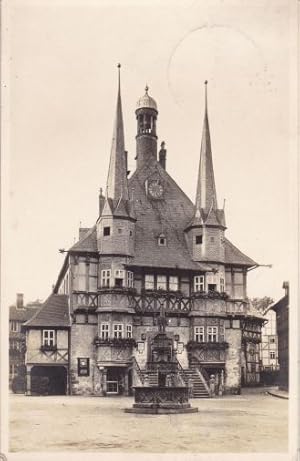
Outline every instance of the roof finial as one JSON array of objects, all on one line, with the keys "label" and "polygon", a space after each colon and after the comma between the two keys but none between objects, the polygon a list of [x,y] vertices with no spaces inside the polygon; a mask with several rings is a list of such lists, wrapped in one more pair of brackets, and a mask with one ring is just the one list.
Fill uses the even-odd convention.
[{"label": "roof finial", "polygon": [[146,83],[145,91],[148,96],[148,92],[149,88],[147,84]]},{"label": "roof finial", "polygon": [[208,82],[206,79],[204,83],[205,85],[205,114],[207,117],[207,86]]},{"label": "roof finial", "polygon": [[120,92],[120,71],[121,65],[119,62],[117,66],[118,68],[118,86]]}]

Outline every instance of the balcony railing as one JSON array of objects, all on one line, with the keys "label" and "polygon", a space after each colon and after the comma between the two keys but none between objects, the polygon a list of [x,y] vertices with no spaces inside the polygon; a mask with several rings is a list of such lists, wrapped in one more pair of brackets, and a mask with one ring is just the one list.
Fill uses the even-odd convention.
[{"label": "balcony railing", "polygon": [[102,295],[105,293],[112,297],[115,293],[123,295],[122,300],[122,307],[134,309],[138,313],[159,313],[163,307],[167,313],[180,313],[185,314],[191,311],[197,312],[202,315],[221,314],[239,314],[246,315],[249,311],[248,305],[246,301],[229,299],[226,293],[211,292],[207,293],[201,292],[194,293],[190,296],[185,296],[180,292],[166,292],[163,290],[145,290],[140,294],[136,294],[136,289],[125,287],[109,287],[101,289],[97,292],[73,292],[73,309],[76,310],[84,309],[84,311],[95,311],[101,304]]},{"label": "balcony railing", "polygon": [[122,347],[131,347],[131,348],[136,346],[136,342],[135,339],[131,338],[105,338],[105,339],[98,336],[96,336],[94,340],[94,344],[99,347],[103,346]]}]

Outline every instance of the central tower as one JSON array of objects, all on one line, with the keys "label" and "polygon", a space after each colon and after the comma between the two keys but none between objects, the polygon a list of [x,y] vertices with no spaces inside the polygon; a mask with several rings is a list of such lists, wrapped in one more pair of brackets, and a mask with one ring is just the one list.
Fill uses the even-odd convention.
[{"label": "central tower", "polygon": [[157,145],[156,122],[158,113],[156,101],[148,94],[149,89],[146,85],[145,91],[145,95],[140,98],[137,103],[136,114],[137,124],[136,147],[136,151],[137,169],[140,169],[150,162],[157,159]]}]

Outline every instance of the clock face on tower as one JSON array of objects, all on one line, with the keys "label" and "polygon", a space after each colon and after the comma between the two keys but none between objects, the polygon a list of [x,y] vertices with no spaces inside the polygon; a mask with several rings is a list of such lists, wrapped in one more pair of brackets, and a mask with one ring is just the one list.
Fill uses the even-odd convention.
[{"label": "clock face on tower", "polygon": [[162,198],[164,191],[164,190],[163,186],[159,180],[153,180],[148,182],[148,193],[151,197],[155,199],[158,199]]}]

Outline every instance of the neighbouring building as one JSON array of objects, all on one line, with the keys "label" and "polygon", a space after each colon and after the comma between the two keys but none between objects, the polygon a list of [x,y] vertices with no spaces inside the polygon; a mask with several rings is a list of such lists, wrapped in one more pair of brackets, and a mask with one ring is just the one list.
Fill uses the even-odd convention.
[{"label": "neighbouring building", "polygon": [[25,360],[25,334],[22,330],[22,325],[32,317],[37,310],[42,304],[39,300],[29,303],[25,307],[24,302],[24,298],[23,294],[19,293],[17,295],[16,304],[9,307],[9,381],[10,387],[14,377],[24,374]]},{"label": "neighbouring building", "polygon": [[283,284],[283,288],[286,294],[277,302],[272,305],[271,308],[276,314],[276,322],[278,338],[278,348],[279,374],[279,384],[282,389],[288,390],[289,384],[289,282],[285,281]]},{"label": "neighbouring building", "polygon": [[[167,172],[167,153],[164,141],[157,153],[157,128],[158,108],[147,87],[143,96],[138,100],[135,114],[137,123],[136,142],[136,170],[129,176],[125,146],[119,74],[116,114],[105,194],[100,188],[98,217],[92,228],[79,228],[79,240],[67,252],[53,292],[36,315],[26,323],[26,340],[27,394],[32,392],[32,380],[38,376],[43,377],[48,383],[47,393],[91,394],[95,395],[130,394],[134,385],[162,383],[157,373],[157,348],[165,348],[160,342],[161,319],[166,318],[166,332],[175,349],[180,366],[182,382],[190,382],[194,397],[207,396],[208,382],[213,374],[217,389],[235,394],[240,392],[241,384],[254,385],[259,383],[259,345],[264,317],[247,302],[247,272],[258,265],[225,237],[226,226],[224,209],[218,206],[213,166],[207,104],[207,86],[205,85],[204,121],[198,174],[195,201],[190,200]],[[168,368],[168,347],[165,351],[165,367]]]},{"label": "neighbouring building", "polygon": [[261,363],[261,377],[262,383],[267,384],[275,384],[278,379],[279,362],[278,361],[278,340],[276,322],[276,313],[273,311],[271,306],[264,312],[265,322],[261,331],[260,357]]}]

